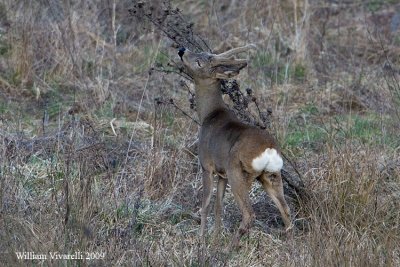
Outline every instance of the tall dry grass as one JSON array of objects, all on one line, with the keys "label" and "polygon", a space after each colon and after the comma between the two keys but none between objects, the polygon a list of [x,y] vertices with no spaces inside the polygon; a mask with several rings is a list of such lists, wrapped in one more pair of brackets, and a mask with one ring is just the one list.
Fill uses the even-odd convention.
[{"label": "tall dry grass", "polygon": [[[249,67],[240,77],[241,89],[252,88],[261,109],[271,111],[271,129],[303,177],[307,193],[299,197],[286,187],[287,199],[294,213],[295,227],[291,233],[283,233],[280,214],[258,185],[250,192],[257,218],[254,227],[241,241],[241,249],[228,255],[223,252],[240,221],[240,213],[228,189],[225,201],[223,237],[214,244],[211,239],[202,244],[197,235],[199,228],[198,212],[201,196],[201,174],[196,155],[197,124],[169,105],[155,105],[153,98],[173,99],[175,104],[192,117],[196,116],[189,103],[190,94],[179,76],[158,71],[167,67],[170,60],[176,60],[175,49],[170,48],[171,43],[150,24],[128,16],[129,1],[6,1],[0,3],[0,239],[0,264],[7,266],[40,265],[143,266],[398,266],[400,262],[399,239],[400,187],[398,79],[399,29],[391,29],[400,5],[392,1],[341,3],[322,1],[237,1],[174,1],[176,6],[195,23],[195,29],[217,50],[252,42],[258,44],[258,52],[249,55]],[[89,252],[100,259],[84,260],[20,260],[15,253],[24,251],[39,254]],[[249,112],[256,112],[256,107],[251,103]],[[209,225],[212,230],[213,218],[211,214]]]}]

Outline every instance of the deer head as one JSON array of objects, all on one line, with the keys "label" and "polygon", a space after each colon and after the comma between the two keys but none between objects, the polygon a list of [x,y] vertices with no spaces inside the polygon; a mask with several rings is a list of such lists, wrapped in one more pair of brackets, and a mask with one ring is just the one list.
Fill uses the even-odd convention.
[{"label": "deer head", "polygon": [[183,48],[179,49],[179,55],[187,71],[193,78],[196,81],[202,80],[202,81],[210,79],[213,80],[222,79],[226,79],[231,78],[239,74],[240,70],[247,66],[247,59],[237,59],[233,56],[235,55],[256,47],[252,44],[233,49],[220,54],[213,54],[205,52],[197,53],[192,52],[187,49]]}]

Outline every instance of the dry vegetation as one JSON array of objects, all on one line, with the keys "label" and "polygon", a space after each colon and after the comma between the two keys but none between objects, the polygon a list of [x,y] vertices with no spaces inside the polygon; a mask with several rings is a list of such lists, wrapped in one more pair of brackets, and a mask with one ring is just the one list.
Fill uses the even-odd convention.
[{"label": "dry vegetation", "polygon": [[[202,245],[198,237],[201,184],[196,149],[197,124],[178,109],[194,118],[192,85],[171,67],[178,61],[173,42],[148,21],[140,21],[128,13],[135,1],[93,0],[89,1],[23,0],[1,0],[0,8],[0,266],[45,265],[84,266],[400,266],[400,260],[400,45],[400,5],[396,0],[334,1],[327,0],[211,1],[172,1],[172,6],[180,8],[184,21],[193,22],[193,30],[215,51],[252,42],[258,46],[257,52],[249,54],[249,67],[238,78],[240,89],[251,88],[263,115],[268,116],[268,126],[277,137],[284,151],[302,175],[306,193],[298,197],[287,187],[287,198],[295,217],[295,227],[291,233],[284,233],[280,214],[260,187],[253,187],[251,194],[257,219],[249,235],[242,239],[240,251],[227,254],[222,252],[240,221],[240,213],[228,189],[225,200],[224,233],[219,243]],[[104,252],[104,258],[95,260],[19,260],[15,252],[72,254],[76,252]],[[258,114],[256,105],[250,102],[247,114]]]}]

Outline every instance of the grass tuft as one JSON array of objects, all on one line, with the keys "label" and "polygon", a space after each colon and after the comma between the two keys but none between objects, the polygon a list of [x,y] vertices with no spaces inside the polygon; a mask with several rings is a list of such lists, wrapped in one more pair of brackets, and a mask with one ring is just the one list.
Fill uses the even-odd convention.
[{"label": "grass tuft", "polygon": [[[240,91],[227,87],[232,96],[247,101],[244,117],[255,118],[254,114],[264,115],[265,126],[276,135],[282,149],[292,162],[284,165],[289,171],[295,167],[302,177],[306,190],[297,196],[285,183],[286,198],[292,211],[295,226],[291,232],[285,232],[278,210],[258,184],[251,189],[250,195],[256,215],[255,225],[240,243],[242,248],[232,253],[224,252],[240,222],[240,211],[228,187],[224,201],[223,232],[218,240],[211,239],[215,216],[209,215],[209,232],[204,243],[198,236],[200,225],[199,212],[202,191],[201,172],[197,156],[198,125],[187,116],[196,117],[192,84],[173,72],[180,60],[170,42],[150,24],[128,15],[133,1],[88,1],[58,3],[54,1],[2,1],[0,8],[0,266],[48,265],[87,266],[400,266],[400,238],[399,71],[397,67],[400,51],[396,23],[397,1],[368,1],[356,4],[347,2],[318,4],[308,1],[249,1],[239,7],[234,1],[174,1],[175,19],[185,22],[187,15],[193,23],[174,25],[173,30],[191,27],[188,31],[168,34],[198,49],[207,43],[221,50],[250,43],[257,44],[258,50],[248,55],[248,68],[241,73],[237,81],[246,97],[239,98]],[[63,260],[18,259],[16,252],[73,254],[79,251],[96,255],[92,260],[67,259]],[[149,6],[156,18],[162,18],[165,11]],[[155,103],[155,98],[167,100],[165,105]],[[206,42],[190,34],[200,32]]]}]

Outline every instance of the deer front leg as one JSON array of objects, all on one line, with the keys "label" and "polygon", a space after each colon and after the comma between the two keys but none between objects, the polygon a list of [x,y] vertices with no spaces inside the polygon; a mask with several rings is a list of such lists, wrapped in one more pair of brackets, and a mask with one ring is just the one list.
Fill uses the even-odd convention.
[{"label": "deer front leg", "polygon": [[280,212],[286,228],[286,230],[290,229],[291,227],[290,209],[289,208],[284,197],[283,186],[282,179],[280,173],[272,173],[268,174],[264,173],[259,177],[259,181],[260,181],[265,191],[268,193]]},{"label": "deer front leg", "polygon": [[232,192],[237,203],[241,211],[242,215],[242,220],[238,230],[232,240],[231,247],[235,248],[238,247],[240,239],[244,234],[248,232],[248,231],[255,219],[255,215],[251,205],[251,202],[248,193],[251,185],[244,177],[243,172],[240,169],[236,170],[232,170],[228,173],[228,177]]},{"label": "deer front leg", "polygon": [[219,176],[217,187],[217,192],[214,211],[215,213],[215,221],[214,234],[214,238],[218,237],[219,234],[221,230],[222,221],[221,216],[223,208],[223,200],[226,188],[227,183],[227,179],[220,177]]},{"label": "deer front leg", "polygon": [[208,211],[212,193],[213,179],[213,177],[212,172],[209,171],[204,169],[203,172],[202,183],[203,181],[203,195],[201,212],[201,221],[200,236],[203,237],[205,233],[207,222]]}]

